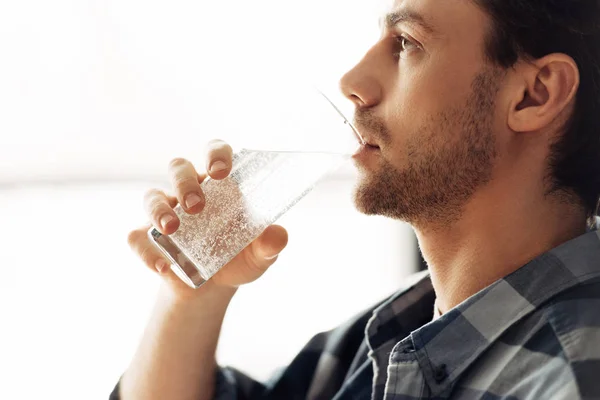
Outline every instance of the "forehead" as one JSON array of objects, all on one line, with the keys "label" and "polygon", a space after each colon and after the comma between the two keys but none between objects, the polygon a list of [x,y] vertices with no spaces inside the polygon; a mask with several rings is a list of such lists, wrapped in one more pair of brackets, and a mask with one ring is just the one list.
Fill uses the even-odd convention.
[{"label": "forehead", "polygon": [[418,16],[442,34],[446,34],[460,31],[472,34],[485,31],[491,21],[481,8],[477,4],[475,0],[379,0],[379,23],[381,27],[385,27],[386,17],[394,13],[404,12]]}]

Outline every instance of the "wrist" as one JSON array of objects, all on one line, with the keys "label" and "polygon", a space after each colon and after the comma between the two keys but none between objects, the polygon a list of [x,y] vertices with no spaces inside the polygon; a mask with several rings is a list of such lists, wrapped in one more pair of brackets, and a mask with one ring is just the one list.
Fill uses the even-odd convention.
[{"label": "wrist", "polygon": [[186,286],[182,288],[178,284],[176,288],[167,283],[163,284],[161,288],[161,297],[176,307],[183,307],[194,306],[200,304],[210,304],[213,306],[223,305],[227,306],[237,291],[238,287],[231,287],[218,285],[210,280],[195,290]]}]

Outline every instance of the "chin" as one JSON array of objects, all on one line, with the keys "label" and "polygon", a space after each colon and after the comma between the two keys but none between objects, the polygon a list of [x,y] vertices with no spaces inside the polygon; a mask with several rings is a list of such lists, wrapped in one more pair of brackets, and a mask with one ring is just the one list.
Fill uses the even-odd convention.
[{"label": "chin", "polygon": [[359,173],[359,177],[353,192],[353,201],[356,209],[362,214],[369,215],[390,216],[390,209],[395,208],[395,202],[389,192],[388,193],[382,192],[382,185],[378,183],[374,173],[364,170]]},{"label": "chin", "polygon": [[362,214],[372,216],[381,216],[408,223],[418,220],[419,213],[424,211],[415,206],[415,202],[424,204],[414,197],[414,191],[406,188],[408,183],[402,173],[395,171],[391,168],[383,169],[378,172],[370,171],[361,171],[353,192],[353,201],[356,209]]}]

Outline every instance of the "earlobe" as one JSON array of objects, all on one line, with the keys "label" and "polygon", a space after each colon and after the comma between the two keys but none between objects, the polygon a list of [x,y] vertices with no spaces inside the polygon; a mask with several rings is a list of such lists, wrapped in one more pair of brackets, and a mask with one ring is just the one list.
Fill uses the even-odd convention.
[{"label": "earlobe", "polygon": [[515,70],[520,84],[516,87],[518,91],[509,113],[509,127],[516,132],[532,132],[541,130],[550,125],[557,119],[570,110],[569,105],[574,101],[579,85],[579,71],[576,64],[572,58],[564,54],[552,54],[530,63],[522,63]]}]

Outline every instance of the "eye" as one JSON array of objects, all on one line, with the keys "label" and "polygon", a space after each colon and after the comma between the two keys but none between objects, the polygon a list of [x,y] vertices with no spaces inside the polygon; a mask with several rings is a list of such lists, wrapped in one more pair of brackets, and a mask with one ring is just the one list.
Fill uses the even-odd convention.
[{"label": "eye", "polygon": [[400,57],[404,57],[408,52],[417,49],[421,47],[412,40],[405,36],[401,35],[395,37],[396,47],[395,45],[396,50],[393,56]]}]

